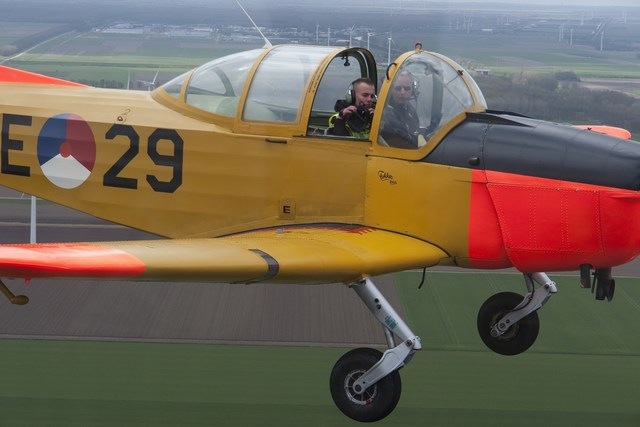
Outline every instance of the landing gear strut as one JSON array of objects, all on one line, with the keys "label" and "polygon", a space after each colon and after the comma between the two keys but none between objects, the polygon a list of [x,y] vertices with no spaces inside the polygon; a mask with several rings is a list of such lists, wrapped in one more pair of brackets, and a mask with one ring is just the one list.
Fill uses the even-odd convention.
[{"label": "landing gear strut", "polygon": [[[486,300],[479,310],[477,321],[478,332],[485,345],[495,352],[504,355],[515,355],[524,352],[535,342],[539,331],[539,321],[537,312],[557,290],[556,285],[545,273],[525,273],[524,277],[528,292],[524,298],[517,294],[509,292],[498,293]],[[536,290],[534,282],[541,287]]]},{"label": "landing gear strut", "polygon": [[[389,349],[383,353],[371,348],[358,348],[343,355],[335,364],[330,377],[330,391],[335,404],[345,415],[357,421],[366,422],[378,421],[391,413],[399,401],[401,393],[401,382],[398,370],[410,361],[415,351],[421,349],[420,338],[414,334],[399,316],[369,278],[350,284],[376,318],[384,326]],[[394,340],[394,335],[403,341],[396,346]]]}]

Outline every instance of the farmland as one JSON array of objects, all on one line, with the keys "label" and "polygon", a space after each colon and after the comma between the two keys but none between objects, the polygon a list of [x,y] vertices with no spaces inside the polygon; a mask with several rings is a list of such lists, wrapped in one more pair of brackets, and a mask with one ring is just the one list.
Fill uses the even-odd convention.
[{"label": "farmland", "polygon": [[[475,274],[436,272],[428,273],[425,288],[417,290],[420,273],[408,272],[396,276],[407,320],[416,328],[425,347],[402,372],[403,397],[395,412],[378,424],[382,426],[475,426],[479,425],[566,426],[637,426],[640,419],[637,384],[640,379],[640,347],[637,329],[640,295],[637,278],[619,279],[616,299],[611,304],[595,302],[589,290],[579,289],[576,277],[557,277],[562,290],[541,312],[541,333],[537,343],[528,353],[512,357],[494,355],[482,346],[475,332],[475,313],[482,300],[496,290],[522,287],[519,274]],[[5,425],[94,426],[117,425],[192,426],[211,425],[246,426],[346,426],[358,424],[342,416],[332,405],[327,380],[332,364],[346,349],[319,345],[311,347],[117,342],[3,339],[0,343],[5,369],[0,390],[0,402],[11,410],[3,411],[0,419]]]},{"label": "farmland", "polygon": [[[265,33],[274,43],[295,43],[343,44],[351,38],[353,44],[370,47],[380,64],[412,48],[416,40],[422,41],[425,49],[443,53],[470,69],[488,69],[495,75],[510,73],[572,71],[582,78],[595,78],[606,87],[606,79],[618,79],[614,89],[633,93],[640,78],[640,10],[601,9],[589,12],[554,9],[548,11],[463,9],[407,11],[370,8],[362,12],[368,26],[358,26],[345,14],[309,8],[306,14],[294,8],[270,7],[254,7],[254,19],[262,25]],[[0,63],[75,80],[117,80],[124,86],[127,80],[150,79],[160,69],[159,81],[163,81],[214,58],[233,52],[262,46],[263,43],[244,15],[226,3],[218,8],[199,6],[177,8],[162,4],[150,10],[144,4],[128,7],[126,13],[102,3],[86,10],[61,2],[63,6],[51,11],[48,5],[36,10],[20,11],[21,6],[12,5],[11,12],[0,17],[0,53]],[[176,35],[170,26],[182,26],[187,29],[205,26],[211,30],[207,37],[195,37],[191,34]],[[593,33],[606,23],[606,38],[598,39]],[[113,32],[103,31],[115,25],[133,29]],[[620,78],[629,81],[628,85],[620,85]],[[19,47],[11,52],[10,46]]]}]

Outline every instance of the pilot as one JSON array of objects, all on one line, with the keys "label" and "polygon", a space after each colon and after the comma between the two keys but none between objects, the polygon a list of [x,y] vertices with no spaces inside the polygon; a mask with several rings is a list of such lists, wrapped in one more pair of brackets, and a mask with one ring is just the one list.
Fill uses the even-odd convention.
[{"label": "pilot", "polygon": [[362,77],[352,82],[349,87],[345,95],[345,99],[337,101],[335,107],[336,114],[332,115],[329,119],[329,128],[327,133],[331,135],[348,136],[365,139],[369,138],[370,130],[376,102],[375,84],[370,78]]},{"label": "pilot", "polygon": [[418,149],[419,119],[416,110],[411,101],[417,97],[417,85],[414,78],[411,73],[405,70],[400,72],[396,77],[391,90],[391,97],[384,109],[381,126],[381,135],[387,145],[400,148],[414,149]]}]

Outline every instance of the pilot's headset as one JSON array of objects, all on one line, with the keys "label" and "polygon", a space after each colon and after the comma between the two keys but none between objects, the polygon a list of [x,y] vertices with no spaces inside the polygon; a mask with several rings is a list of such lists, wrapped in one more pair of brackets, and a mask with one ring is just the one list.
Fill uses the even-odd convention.
[{"label": "pilot's headset", "polygon": [[355,95],[354,84],[357,80],[354,80],[354,81],[350,83],[345,94],[345,101],[348,105],[352,105],[355,104],[356,99]]}]

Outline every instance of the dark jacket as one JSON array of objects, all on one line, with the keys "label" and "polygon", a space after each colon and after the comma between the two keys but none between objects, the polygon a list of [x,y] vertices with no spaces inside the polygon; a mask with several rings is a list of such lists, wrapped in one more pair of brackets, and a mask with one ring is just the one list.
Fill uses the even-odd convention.
[{"label": "dark jacket", "polygon": [[381,127],[381,135],[389,146],[401,148],[407,148],[414,149],[418,148],[419,120],[416,110],[411,104],[400,105],[389,102],[385,108],[383,113]]}]

